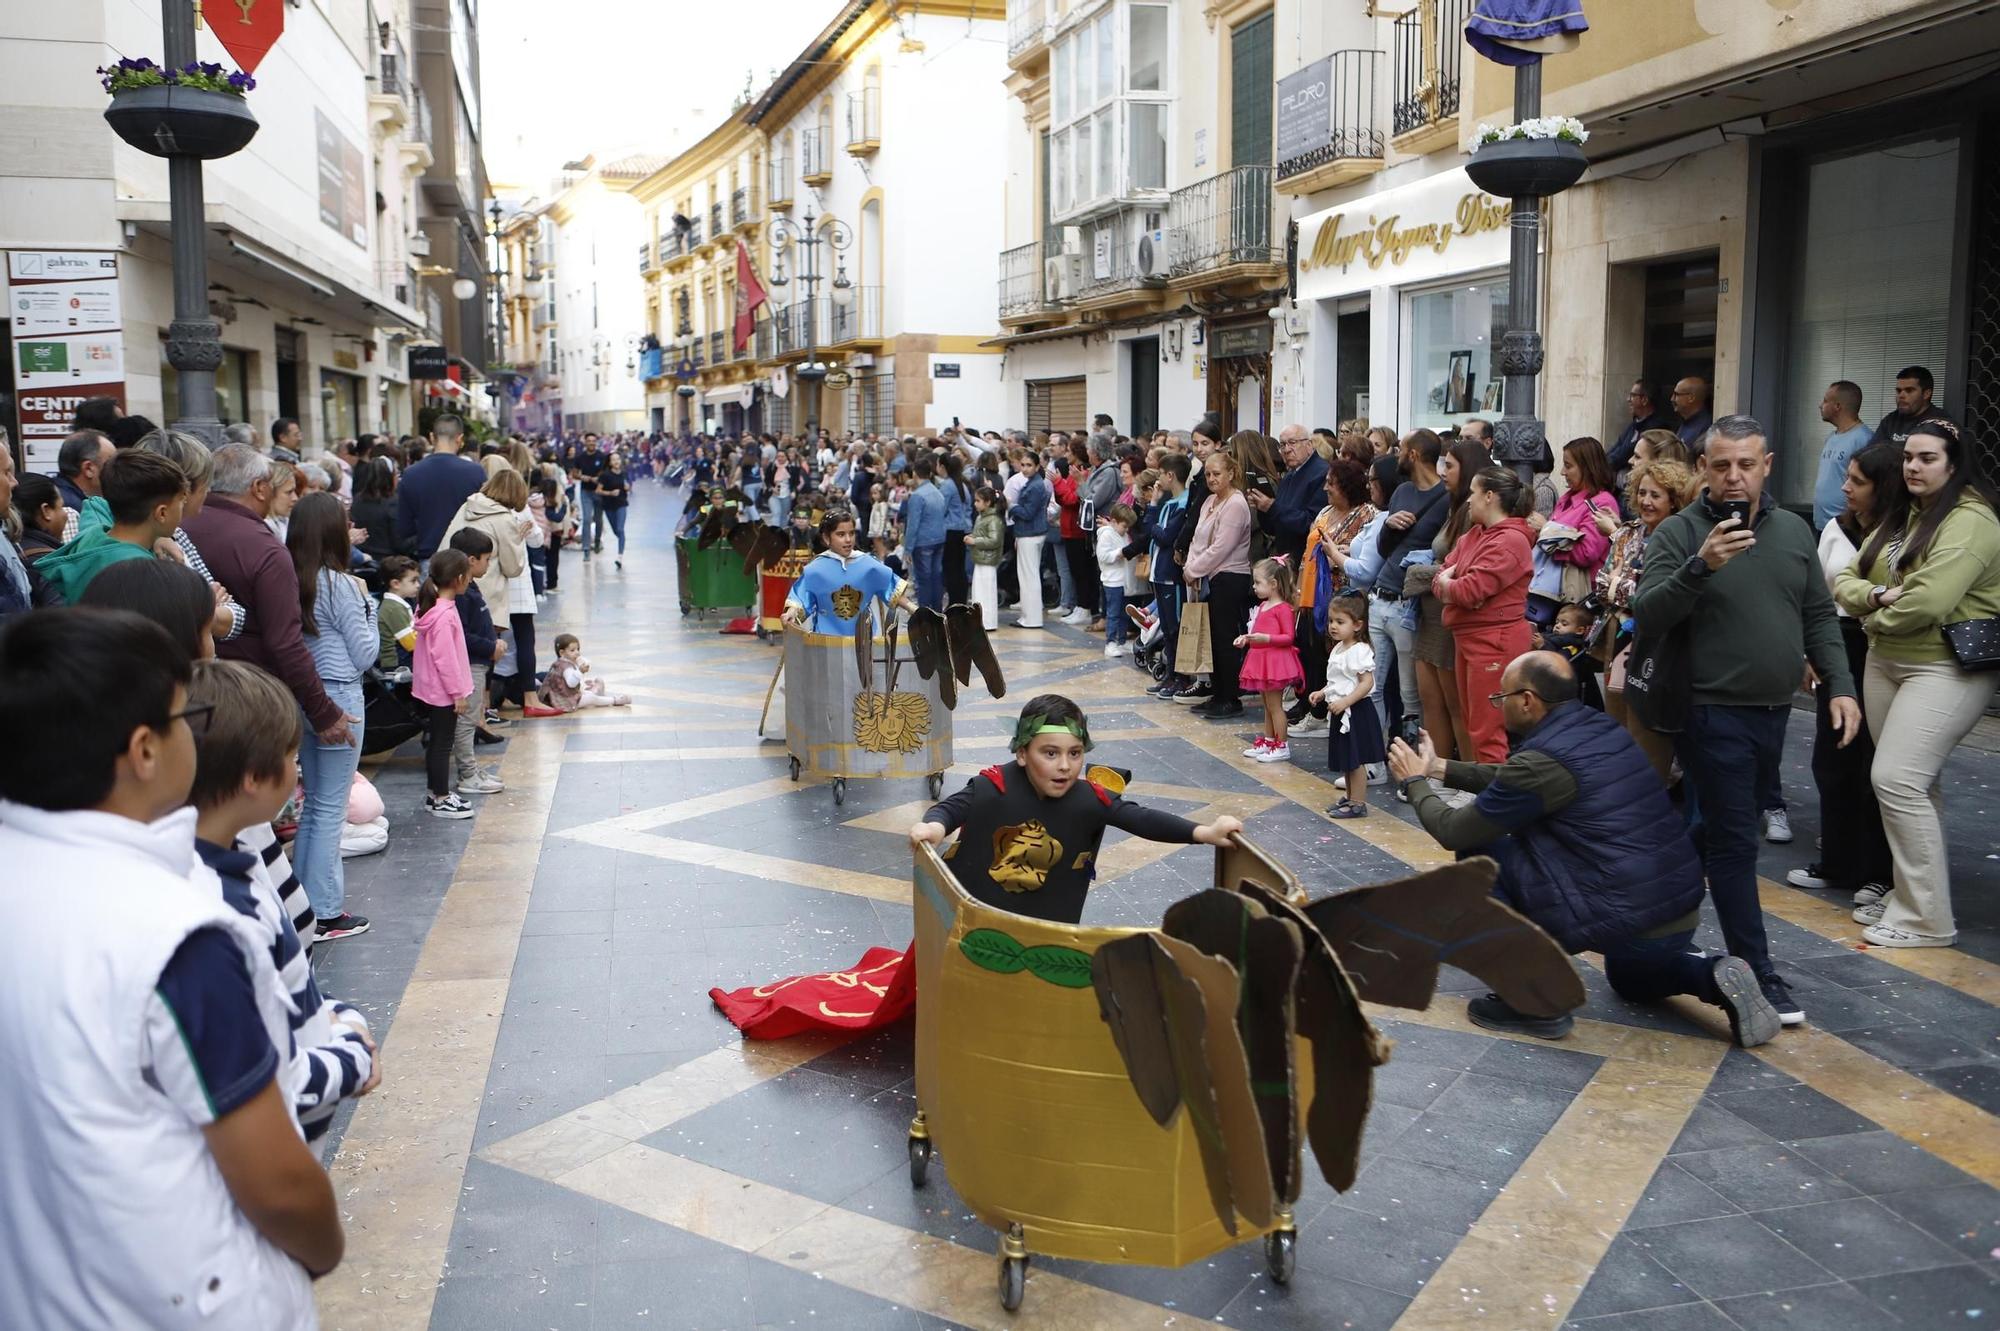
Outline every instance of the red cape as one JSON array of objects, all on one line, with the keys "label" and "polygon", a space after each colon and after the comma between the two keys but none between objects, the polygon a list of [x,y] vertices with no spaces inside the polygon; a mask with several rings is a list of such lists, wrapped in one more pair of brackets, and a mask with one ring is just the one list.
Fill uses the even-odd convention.
[{"label": "red cape", "polygon": [[869,949],[852,969],[786,978],[732,991],[712,987],[708,994],[726,1017],[751,1039],[780,1039],[809,1031],[868,1032],[894,1023],[913,1007],[916,995],[912,945],[902,951],[879,947]]}]

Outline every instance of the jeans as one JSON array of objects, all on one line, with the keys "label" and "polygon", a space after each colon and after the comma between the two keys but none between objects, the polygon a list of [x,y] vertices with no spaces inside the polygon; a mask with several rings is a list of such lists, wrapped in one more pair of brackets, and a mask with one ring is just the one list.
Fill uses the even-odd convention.
[{"label": "jeans", "polygon": [[626,535],[625,531],[627,508],[622,504],[616,507],[599,509],[603,519],[608,522],[616,536],[617,544],[617,556],[622,557],[626,547]]},{"label": "jeans", "polygon": [[788,524],[793,503],[791,495],[774,495],[770,502],[770,525],[782,528]]},{"label": "jeans", "polygon": [[1400,601],[1388,601],[1371,596],[1369,600],[1368,623],[1370,641],[1375,661],[1375,674],[1372,696],[1381,712],[1385,735],[1391,733],[1392,717],[1384,695],[1390,666],[1393,661],[1401,666],[1397,680],[1403,716],[1420,715],[1420,704],[1413,646],[1414,631],[1404,625],[1404,604]]},{"label": "jeans", "polygon": [[1065,538],[1063,544],[1069,563],[1074,597],[1073,606],[1095,613],[1101,602],[1101,590],[1093,537],[1087,535],[1073,538]]},{"label": "jeans", "polygon": [[580,493],[583,511],[582,524],[579,534],[579,541],[584,546],[586,559],[594,547],[601,547],[603,510],[592,488],[584,487]]},{"label": "jeans", "polygon": [[1757,799],[1761,763],[1768,751],[1782,749],[1789,706],[1693,705],[1675,748],[1694,795],[1690,831],[1704,861],[1709,889],[1729,952],[1745,960],[1761,978],[1775,974],[1758,893],[1757,862],[1761,815]]},{"label": "jeans", "polygon": [[476,756],[474,731],[482,719],[488,696],[489,664],[474,662],[470,667],[472,682],[471,702],[468,711],[457,715],[452,751],[457,778],[464,781],[471,778],[479,771]]},{"label": "jeans", "polygon": [[1066,544],[1059,538],[1048,544],[1053,551],[1058,574],[1059,584],[1058,614],[1067,614],[1076,607],[1076,589]]},{"label": "jeans", "polygon": [[1720,1003],[1720,993],[1713,976],[1713,962],[1690,952],[1694,931],[1690,929],[1661,937],[1625,939],[1602,948],[1607,980],[1617,995],[1633,1003],[1652,1003],[1676,995],[1691,995],[1711,1004]]},{"label": "jeans", "polygon": [[1105,584],[1102,591],[1103,611],[1105,622],[1105,637],[1107,644],[1121,643],[1127,638],[1130,625],[1125,613],[1126,594],[1122,583],[1115,585]]},{"label": "jeans", "polygon": [[1161,641],[1169,671],[1173,670],[1179,632],[1180,612],[1182,589],[1179,584],[1153,581],[1154,603],[1162,634]]},{"label": "jeans", "polygon": [[[344,874],[340,845],[351,786],[359,763],[363,723],[358,719],[350,724],[355,735],[351,744],[329,745],[319,740],[308,720],[298,755],[305,794],[291,858],[317,918],[330,920],[343,914]],[[356,680],[343,682],[324,681],[325,693],[351,717],[362,718],[365,710],[361,683]]]},{"label": "jeans", "polygon": [[1862,681],[1866,716],[1876,747],[1871,773],[1893,862],[1893,890],[1885,900],[1881,925],[1935,938],[1953,938],[1956,932],[1950,893],[1949,857],[1944,835],[1941,772],[1945,760],[1979,720],[1996,689],[1996,675],[1963,671],[1954,661],[1902,664],[1871,652]]},{"label": "jeans", "polygon": [[938,543],[910,548],[915,595],[919,606],[940,612],[944,609],[943,560],[944,544]]}]

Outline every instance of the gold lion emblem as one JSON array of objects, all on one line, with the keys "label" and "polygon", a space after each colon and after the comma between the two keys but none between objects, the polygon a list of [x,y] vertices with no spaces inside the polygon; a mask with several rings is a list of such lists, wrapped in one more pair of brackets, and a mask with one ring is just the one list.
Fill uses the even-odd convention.
[{"label": "gold lion emblem", "polygon": [[988,876],[1007,891],[1017,893],[1037,890],[1045,884],[1050,870],[1060,862],[1063,852],[1061,844],[1038,819],[1024,824],[1001,826],[993,834],[993,857]]},{"label": "gold lion emblem", "polygon": [[865,690],[856,696],[853,712],[854,737],[856,743],[869,752],[882,753],[890,752],[909,753],[920,747],[931,728],[930,704],[923,695],[909,692],[884,693]]},{"label": "gold lion emblem", "polygon": [[831,594],[831,603],[836,616],[843,621],[855,619],[861,610],[863,602],[863,594],[859,589],[850,585],[842,585]]}]

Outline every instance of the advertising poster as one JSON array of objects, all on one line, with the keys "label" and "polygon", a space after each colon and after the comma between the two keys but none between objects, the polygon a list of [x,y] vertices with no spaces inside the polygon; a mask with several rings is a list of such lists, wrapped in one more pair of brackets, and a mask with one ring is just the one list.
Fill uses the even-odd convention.
[{"label": "advertising poster", "polygon": [[7,253],[7,310],[13,341],[13,376],[27,469],[54,475],[60,443],[71,431],[76,407],[93,396],[125,397],[121,306],[117,254],[106,252],[14,250]]},{"label": "advertising poster", "polygon": [[315,108],[320,222],[364,249],[368,242],[368,222],[365,169],[360,150],[324,113]]}]

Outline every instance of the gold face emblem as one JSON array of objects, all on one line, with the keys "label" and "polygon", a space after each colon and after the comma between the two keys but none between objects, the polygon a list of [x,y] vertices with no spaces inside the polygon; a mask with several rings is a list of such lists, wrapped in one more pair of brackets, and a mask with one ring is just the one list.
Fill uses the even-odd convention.
[{"label": "gold face emblem", "polygon": [[863,605],[863,594],[859,589],[849,585],[844,585],[832,592],[831,601],[836,617],[844,621],[855,619]]},{"label": "gold face emblem", "polygon": [[1023,824],[1003,826],[994,831],[994,850],[989,875],[994,882],[1010,892],[1025,892],[1037,890],[1045,884],[1050,870],[1061,861],[1063,850],[1061,844],[1038,819]]},{"label": "gold face emblem", "polygon": [[930,703],[923,695],[909,692],[884,693],[870,690],[856,695],[853,712],[854,741],[866,751],[878,753],[910,753],[921,747],[931,728]]}]

